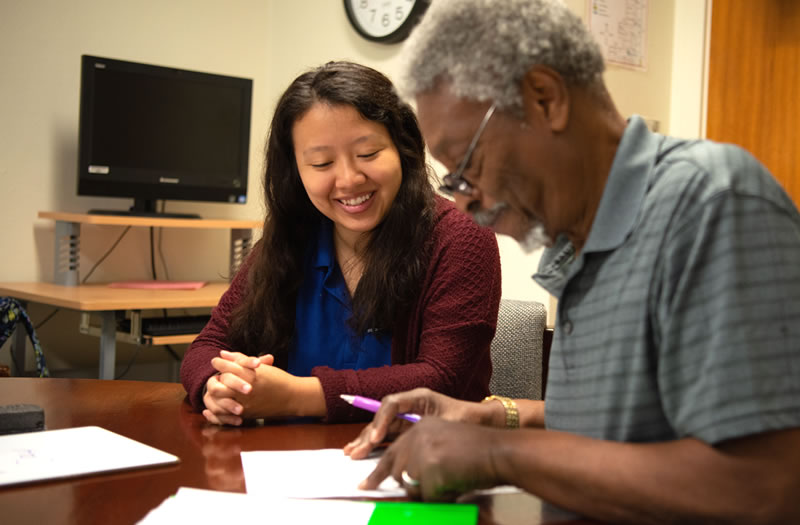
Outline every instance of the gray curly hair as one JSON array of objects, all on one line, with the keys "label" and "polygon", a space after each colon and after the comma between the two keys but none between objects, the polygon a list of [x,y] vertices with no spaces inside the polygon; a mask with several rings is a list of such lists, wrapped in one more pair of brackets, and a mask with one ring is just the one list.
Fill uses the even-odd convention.
[{"label": "gray curly hair", "polygon": [[558,72],[569,85],[603,89],[602,76],[605,67],[601,51],[581,19],[558,0],[434,0],[422,20],[403,47],[401,61],[403,69],[398,83],[401,94],[407,98],[413,98],[420,93],[432,88],[438,79],[448,79],[451,83],[451,90],[455,96],[482,101],[493,101],[501,108],[518,113],[522,111],[520,82],[533,65],[544,65]]}]

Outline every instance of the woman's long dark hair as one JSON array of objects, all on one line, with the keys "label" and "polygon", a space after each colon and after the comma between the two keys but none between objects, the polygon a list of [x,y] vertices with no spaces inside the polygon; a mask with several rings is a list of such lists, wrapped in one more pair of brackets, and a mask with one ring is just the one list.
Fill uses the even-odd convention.
[{"label": "woman's long dark hair", "polygon": [[434,196],[425,160],[424,142],[412,109],[398,97],[390,80],[379,72],[368,67],[348,62],[331,62],[297,77],[278,101],[267,142],[264,188],[267,209],[262,240],[257,244],[243,301],[232,313],[228,339],[237,350],[252,355],[271,353],[276,357],[276,365],[286,367],[294,329],[297,294],[303,280],[302,269],[306,251],[322,222],[329,220],[316,209],[307,196],[296,164],[292,134],[294,124],[316,103],[352,106],[364,118],[384,125],[399,153],[402,171],[401,185],[393,203],[384,219],[372,232],[364,251],[364,270],[353,297],[353,314],[350,324],[355,333],[361,335],[369,329],[394,329],[409,311],[418,295],[426,272],[429,255],[428,240],[434,224]]}]

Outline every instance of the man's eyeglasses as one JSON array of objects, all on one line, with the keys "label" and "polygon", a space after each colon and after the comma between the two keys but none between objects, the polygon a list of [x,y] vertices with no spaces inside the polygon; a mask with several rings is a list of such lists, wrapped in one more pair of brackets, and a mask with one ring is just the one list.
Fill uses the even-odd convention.
[{"label": "man's eyeglasses", "polygon": [[440,191],[451,196],[457,193],[468,196],[472,195],[474,190],[473,186],[463,177],[463,173],[470,160],[474,150],[488,122],[497,107],[494,102],[488,109],[475,134],[462,160],[458,166],[456,172],[445,175],[442,180],[443,184],[439,188]]}]

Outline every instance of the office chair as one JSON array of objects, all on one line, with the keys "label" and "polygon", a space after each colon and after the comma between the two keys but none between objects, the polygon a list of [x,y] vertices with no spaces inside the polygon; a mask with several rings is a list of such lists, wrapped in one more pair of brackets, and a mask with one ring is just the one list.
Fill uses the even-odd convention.
[{"label": "office chair", "polygon": [[546,333],[546,309],[540,302],[502,299],[500,303],[496,334],[491,345],[491,355],[493,371],[490,381],[490,393],[515,398],[542,399],[544,389],[545,363],[546,352],[543,346],[551,341]]}]

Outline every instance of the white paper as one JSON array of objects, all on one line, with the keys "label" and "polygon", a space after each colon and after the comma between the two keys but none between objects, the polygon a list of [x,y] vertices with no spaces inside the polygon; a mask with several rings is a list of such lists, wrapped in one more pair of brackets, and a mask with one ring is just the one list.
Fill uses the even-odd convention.
[{"label": "white paper", "polygon": [[43,480],[71,477],[80,475],[173,463],[178,461],[177,457],[136,441],[96,426],[89,426],[0,436],[0,486]]},{"label": "white paper", "polygon": [[241,458],[247,493],[267,497],[308,498],[372,498],[406,497],[406,492],[393,478],[387,477],[376,490],[367,491],[358,489],[358,484],[370,474],[376,466],[379,458],[368,458],[360,460],[354,460],[344,454],[341,449],[322,449],[318,450],[275,451],[253,451],[241,453]]},{"label": "white paper", "polygon": [[159,506],[149,512],[138,524],[143,525],[173,525],[177,523],[190,523],[194,524],[209,523],[247,523],[258,522],[281,523],[325,523],[326,525],[367,524],[375,507],[375,503],[334,500],[311,500],[266,498],[243,494],[181,487],[175,495],[168,498]]}]

